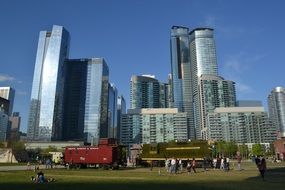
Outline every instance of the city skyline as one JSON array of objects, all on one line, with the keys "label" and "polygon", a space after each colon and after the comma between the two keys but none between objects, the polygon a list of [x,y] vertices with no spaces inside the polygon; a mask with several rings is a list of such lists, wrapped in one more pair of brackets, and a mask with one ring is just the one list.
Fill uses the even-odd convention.
[{"label": "city skyline", "polygon": [[[112,1],[105,2],[101,1],[88,1],[76,4],[75,1],[63,2],[57,2],[57,7],[53,7],[53,3],[48,4],[44,10],[40,9],[42,3],[32,0],[29,6],[25,2],[1,1],[0,5],[0,22],[7,26],[0,37],[2,54],[0,77],[0,86],[11,86],[16,92],[13,111],[20,112],[22,117],[21,131],[26,132],[28,115],[37,45],[39,31],[49,28],[55,24],[63,26],[71,33],[71,42],[70,57],[103,57],[107,60],[110,70],[110,82],[115,82],[119,94],[123,94],[129,105],[129,82],[132,75],[153,74],[159,81],[167,82],[167,75],[171,73],[170,62],[170,47],[169,42],[170,30],[173,25],[188,26],[190,30],[200,27],[209,27],[215,29],[215,38],[219,70],[219,74],[226,79],[236,82],[237,92],[237,100],[246,99],[263,100],[263,106],[267,106],[266,99],[271,90],[277,86],[285,86],[285,80],[281,78],[283,69],[282,62],[284,58],[282,51],[285,39],[275,36],[271,37],[270,33],[281,32],[285,29],[282,19],[285,15],[281,10],[285,2],[277,1],[273,4],[262,2],[229,2],[219,0],[215,1],[179,1],[186,6],[177,5],[174,1],[141,2],[124,1],[120,2]],[[54,8],[54,14],[50,15],[50,8]],[[250,11],[255,8],[255,15]],[[204,8],[199,13],[199,9]]]}]

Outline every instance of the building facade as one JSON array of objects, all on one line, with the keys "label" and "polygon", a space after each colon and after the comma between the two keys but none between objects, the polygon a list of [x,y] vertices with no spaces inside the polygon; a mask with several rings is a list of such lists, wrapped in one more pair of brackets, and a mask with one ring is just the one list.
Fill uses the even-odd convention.
[{"label": "building facade", "polygon": [[0,142],[2,142],[6,141],[7,131],[9,122],[9,118],[7,114],[0,108]]},{"label": "building facade", "polygon": [[34,73],[32,89],[31,95],[31,99],[28,123],[28,140],[37,140],[50,141],[51,139],[52,129],[61,129],[62,119],[63,83],[62,69],[64,64],[64,60],[68,57],[69,49],[69,33],[61,26],[54,25],[51,31],[41,31],[39,37]]},{"label": "building facade", "polygon": [[121,141],[121,127],[122,115],[125,114],[126,114],[126,102],[123,96],[124,95],[120,95],[119,97],[118,95],[117,104],[117,127],[118,125],[117,130],[117,139],[119,140],[119,144]]},{"label": "building facade", "polygon": [[9,100],[9,104],[8,115],[11,116],[13,111],[13,107],[15,94],[15,90],[13,88],[9,87],[0,87],[0,97],[5,99],[8,100]]},{"label": "building facade", "polygon": [[188,140],[187,131],[187,114],[179,112],[177,108],[167,108],[163,109],[161,108],[159,109],[130,109],[127,114],[122,114],[122,120],[121,125],[122,129],[121,138],[121,142],[126,145],[137,144],[144,143],[144,144],[164,142],[168,142],[174,140]]},{"label": "building facade", "polygon": [[133,75],[130,82],[130,105],[131,109],[150,108],[159,108],[159,92],[160,88],[158,80],[153,77],[149,76],[135,76]]},{"label": "building facade", "polygon": [[13,142],[21,140],[20,139],[20,132],[19,134],[20,130],[21,120],[20,113],[18,112],[13,112],[12,116],[9,117],[10,124],[11,124],[9,132],[9,140]]},{"label": "building facade", "polygon": [[269,116],[272,120],[277,129],[278,133],[278,137],[285,137],[285,89],[282,87],[276,87],[276,88],[272,90],[268,97],[268,102]]},{"label": "building facade", "polygon": [[171,83],[172,91],[171,96],[172,94],[173,107],[178,109],[181,112],[186,112],[187,114],[188,138],[192,139],[196,138],[195,129],[194,113],[193,104],[193,87],[190,58],[190,49],[189,34],[189,30],[187,27],[179,26],[173,26],[171,29],[171,38],[170,42],[171,48]]},{"label": "building facade", "polygon": [[199,79],[199,85],[198,83],[199,88],[200,106],[200,117],[200,126],[197,126],[199,132],[200,130],[202,139],[208,140],[207,139],[207,128],[206,124],[207,114],[212,112],[216,109],[214,108],[223,107],[234,107],[236,103],[236,98],[235,83],[232,81],[225,80],[221,77],[214,75],[202,75]]},{"label": "building facade", "polygon": [[10,101],[4,98],[0,97],[0,105],[1,109],[5,112],[4,113],[8,115],[9,114],[10,102]]},{"label": "building facade", "polygon": [[65,65],[65,79],[63,119],[63,127],[61,131],[53,130],[53,134],[54,140],[78,140],[93,144],[97,144],[100,138],[108,137],[108,125],[109,83],[109,70],[104,58],[93,58],[91,59],[74,59],[66,60]]},{"label": "building facade", "polygon": [[190,52],[191,70],[192,82],[193,100],[193,104],[195,123],[196,135],[197,139],[202,139],[202,133],[201,129],[203,128],[203,115],[200,114],[206,108],[201,107],[200,101],[202,101],[199,92],[199,83],[201,75],[207,75],[218,76],[218,70],[216,54],[216,48],[214,38],[214,33],[213,29],[209,28],[196,28],[189,33]]},{"label": "building facade", "polygon": [[265,112],[263,107],[230,107],[226,108],[216,108],[213,113],[209,113],[207,117],[207,135],[209,140],[217,141],[221,140],[226,141],[233,141],[237,143],[272,143],[276,138],[276,130],[274,126],[270,121],[266,112]]},{"label": "building facade", "polygon": [[109,118],[108,125],[108,138],[117,138],[117,131],[118,127],[117,122],[118,121],[117,116],[117,105],[118,93],[117,89],[114,84],[109,84],[109,91],[108,95],[109,99],[108,106],[108,120]]},{"label": "building facade", "polygon": [[236,102],[236,106],[239,107],[263,107],[262,102],[263,101],[255,100],[239,100]]}]

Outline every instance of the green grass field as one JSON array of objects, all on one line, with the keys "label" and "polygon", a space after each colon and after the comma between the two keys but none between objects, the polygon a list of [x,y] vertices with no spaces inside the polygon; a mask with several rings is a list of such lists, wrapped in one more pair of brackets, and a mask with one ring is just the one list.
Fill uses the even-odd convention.
[{"label": "green grass field", "polygon": [[[35,184],[30,181],[30,177],[36,174],[32,171],[24,171],[0,172],[0,190],[43,190],[47,189],[60,190],[64,189],[69,190],[81,189],[82,190],[87,189],[110,190],[114,189],[119,190],[147,190],[151,189],[158,190],[171,190],[198,189],[211,189],[254,190],[254,189],[259,190],[284,189],[285,185],[285,163],[280,163],[276,164],[268,163],[268,169],[266,173],[266,180],[262,181],[254,164],[252,163],[243,163],[244,170],[240,171],[232,170],[228,172],[217,170],[209,170],[204,172],[199,168],[197,169],[198,173],[189,175],[185,172],[181,174],[169,175],[171,174],[166,173],[165,168],[153,168],[152,172],[149,168],[124,169],[118,170],[84,169],[78,170],[55,169],[49,170],[43,170],[47,178],[51,177],[57,180],[54,182],[43,184]],[[159,170],[161,171],[161,175],[159,175]]]}]

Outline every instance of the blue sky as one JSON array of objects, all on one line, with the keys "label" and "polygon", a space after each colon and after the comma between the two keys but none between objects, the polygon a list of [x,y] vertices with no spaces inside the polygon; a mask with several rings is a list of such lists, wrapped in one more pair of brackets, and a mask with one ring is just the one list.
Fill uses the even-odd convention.
[{"label": "blue sky", "polygon": [[285,86],[284,76],[285,66],[285,21],[285,1],[279,0],[167,0],[53,0],[46,1],[39,0],[0,0],[0,21],[1,25],[0,40],[0,86],[12,86],[17,90],[14,105],[14,111],[20,111],[22,118],[21,130],[26,133],[28,112],[39,31],[44,30],[51,30],[53,24],[62,25],[70,32],[71,36],[70,58],[81,58],[104,57],[109,65],[110,75],[110,81],[115,83],[120,93],[129,101],[129,82],[131,75],[152,74],[162,81],[167,81],[167,75],[170,71],[170,28],[174,25],[186,26],[192,29],[199,27],[211,27],[215,29],[215,35],[219,72],[225,79],[236,81],[238,99],[249,99],[262,100],[265,107],[267,106],[267,96],[275,86]]}]

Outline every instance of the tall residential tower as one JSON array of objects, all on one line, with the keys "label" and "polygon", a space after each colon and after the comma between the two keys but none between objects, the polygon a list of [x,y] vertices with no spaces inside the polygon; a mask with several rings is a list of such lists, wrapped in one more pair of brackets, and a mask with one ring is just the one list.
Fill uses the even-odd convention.
[{"label": "tall residential tower", "polygon": [[281,87],[276,87],[276,88],[272,90],[268,97],[268,102],[269,116],[272,120],[276,128],[278,133],[278,137],[285,137],[285,88]]}]

